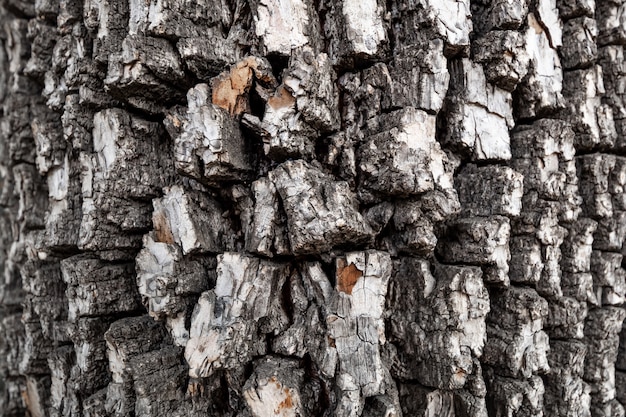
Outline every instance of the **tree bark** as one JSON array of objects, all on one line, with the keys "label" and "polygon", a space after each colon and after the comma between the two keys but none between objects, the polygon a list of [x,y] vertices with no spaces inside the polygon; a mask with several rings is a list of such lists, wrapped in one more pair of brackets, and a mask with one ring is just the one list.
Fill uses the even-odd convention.
[{"label": "tree bark", "polygon": [[626,400],[626,274],[623,257],[626,253],[626,0],[4,0],[0,7],[0,271],[0,417],[63,417],[290,416],[625,417]]}]

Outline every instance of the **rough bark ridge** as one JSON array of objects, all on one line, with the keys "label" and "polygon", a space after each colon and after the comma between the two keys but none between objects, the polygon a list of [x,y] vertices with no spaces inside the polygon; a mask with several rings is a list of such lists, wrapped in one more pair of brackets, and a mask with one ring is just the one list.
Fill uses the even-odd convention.
[{"label": "rough bark ridge", "polygon": [[0,324],[0,416],[64,417],[293,416],[623,417],[626,400],[626,357],[624,241],[626,234],[626,0],[438,0],[3,0],[0,9]]}]

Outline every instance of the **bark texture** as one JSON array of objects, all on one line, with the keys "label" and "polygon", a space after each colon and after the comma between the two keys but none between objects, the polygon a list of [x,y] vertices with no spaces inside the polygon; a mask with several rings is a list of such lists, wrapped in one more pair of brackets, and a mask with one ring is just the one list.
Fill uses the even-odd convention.
[{"label": "bark texture", "polygon": [[276,416],[401,417],[625,417],[626,398],[625,256],[626,216],[626,0],[2,0],[0,10],[0,417],[265,417]]}]

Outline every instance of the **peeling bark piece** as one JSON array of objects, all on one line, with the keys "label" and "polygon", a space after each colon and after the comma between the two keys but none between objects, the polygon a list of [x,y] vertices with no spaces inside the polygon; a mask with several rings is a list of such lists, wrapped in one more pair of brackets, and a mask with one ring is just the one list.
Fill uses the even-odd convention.
[{"label": "peeling bark piece", "polygon": [[243,53],[240,46],[237,44],[236,39],[229,37],[225,39],[222,35],[221,30],[210,30],[204,35],[179,39],[176,45],[177,50],[181,58],[192,72],[200,79],[208,79],[216,75],[226,67],[235,63],[243,57]]},{"label": "peeling bark piece", "polygon": [[598,49],[598,63],[602,65],[603,82],[605,89],[603,97],[604,102],[610,105],[612,109],[614,122],[617,133],[616,144],[619,148],[624,148],[624,134],[626,131],[626,100],[625,96],[626,92],[621,86],[626,78],[626,65],[624,65],[624,45],[609,45]]},{"label": "peeling bark piece", "polygon": [[613,111],[610,106],[601,102],[604,91],[602,67],[597,65],[588,69],[572,71],[567,72],[564,77],[564,95],[568,98],[567,105],[563,113],[565,119],[570,121],[576,133],[576,148],[588,150],[609,147],[614,144],[617,136],[613,119]]},{"label": "peeling bark piece", "polygon": [[331,305],[331,312],[326,318],[330,336],[334,341],[339,360],[340,379],[342,374],[353,384],[358,396],[367,397],[385,393],[385,383],[387,372],[382,362],[380,348],[384,341],[384,326],[383,316],[387,287],[392,271],[391,257],[388,253],[375,251],[351,252],[336,261],[337,284]]},{"label": "peeling bark piece", "polygon": [[459,389],[464,387],[470,375],[477,373],[473,359],[480,356],[486,339],[485,318],[489,310],[489,296],[482,280],[482,272],[479,267],[435,265],[433,274],[429,262],[410,258],[402,258],[394,264],[394,272],[390,285],[387,306],[390,310],[390,322],[389,341],[396,346],[397,356],[391,371],[396,378],[416,380],[425,385],[445,389]]},{"label": "peeling bark piece", "polygon": [[524,189],[525,197],[524,208],[533,206],[529,198],[538,198],[553,201],[559,201],[561,205],[557,212],[563,221],[572,221],[577,218],[580,211],[580,200],[576,165],[574,161],[575,150],[574,145],[575,135],[569,124],[561,121],[550,119],[542,119],[527,127],[522,127],[514,132],[511,136],[511,147],[513,155],[512,168],[524,176]]},{"label": "peeling bark piece", "polygon": [[60,263],[64,282],[68,285],[66,295],[69,301],[69,320],[74,321],[80,317],[88,317],[134,311],[139,308],[139,297],[135,286],[133,264],[108,264],[100,260],[81,255],[65,259]]},{"label": "peeling bark piece", "polygon": [[190,298],[208,289],[212,280],[206,269],[208,265],[204,265],[200,260],[184,259],[181,250],[175,245],[164,242],[156,241],[157,236],[153,233],[144,236],[142,249],[136,259],[137,285],[149,314],[155,318],[166,318],[178,345],[184,345],[188,338],[188,332],[183,323],[182,330],[174,326],[180,315],[185,316],[190,308]]},{"label": "peeling bark piece", "polygon": [[[161,349],[155,350],[132,357],[129,363],[133,380],[133,388],[136,394],[134,410],[136,416],[157,417],[165,414],[170,415],[184,414],[184,408],[180,406],[185,397],[184,387],[187,380],[187,370],[180,360],[181,348],[168,346]],[[163,386],[163,381],[167,381],[167,385]]]},{"label": "peeling bark piece", "polygon": [[129,14],[129,7],[127,1],[113,0],[105,3],[93,0],[86,0],[83,9],[83,17],[85,26],[94,36],[93,56],[96,61],[102,63],[106,63],[110,54],[115,53],[119,50],[127,29]]},{"label": "peeling bark piece", "polygon": [[314,129],[304,121],[303,116],[296,107],[296,97],[282,84],[267,101],[264,115],[262,120],[255,116],[248,114],[244,115],[242,122],[260,137],[263,141],[263,147],[264,153],[274,160],[303,157],[309,159],[315,154],[315,138],[319,136],[319,132]]},{"label": "peeling bark piece", "polygon": [[208,195],[197,191],[185,190],[180,186],[173,186],[164,188],[165,193],[162,198],[153,200],[154,211],[152,217],[153,226],[156,232],[156,237],[158,241],[170,244],[176,243],[182,250],[183,255],[199,252],[210,252],[215,253],[220,252],[233,245],[229,241],[233,234],[229,219],[223,216],[224,211],[219,203]]},{"label": "peeling bark piece", "polygon": [[79,248],[87,250],[125,249],[137,247],[140,243],[142,232],[148,228],[150,223],[150,208],[146,198],[156,197],[171,171],[168,155],[160,149],[161,131],[156,123],[145,121],[119,109],[108,109],[97,113],[94,117],[93,143],[94,153],[81,152],[82,210],[82,220],[79,233]]},{"label": "peeling bark piece", "polygon": [[484,396],[476,396],[464,390],[456,390],[452,391],[442,390],[434,390],[417,384],[409,383],[399,383],[399,392],[401,408],[403,415],[408,415],[418,417],[426,417],[435,416],[450,417],[458,414],[479,417],[487,417],[487,411]]},{"label": "peeling bark piece", "polygon": [[324,29],[330,42],[328,49],[331,60],[334,66],[353,67],[356,63],[364,61],[377,60],[383,57],[387,50],[388,41],[384,19],[386,4],[380,0],[342,0],[328,2],[329,11],[327,13]]},{"label": "peeling bark piece", "polygon": [[276,87],[276,81],[271,71],[271,65],[267,60],[256,57],[249,57],[232,66],[229,71],[223,72],[212,80],[212,103],[227,111],[232,115],[238,115],[244,112],[250,112],[250,94],[254,81],[260,82],[270,88]]},{"label": "peeling bark piece", "polygon": [[444,53],[445,42],[436,38],[426,44],[402,48],[393,55],[393,60],[389,65],[389,74],[391,86],[391,106],[408,107],[413,106],[424,111],[437,113],[442,108],[447,91],[450,78]]},{"label": "peeling bark piece", "polygon": [[472,3],[472,16],[475,30],[479,33],[486,33],[498,29],[502,30],[507,29],[514,30],[519,28],[525,21],[529,8],[529,1],[525,0],[480,0]]},{"label": "peeling bark piece", "polygon": [[252,183],[252,193],[254,201],[253,213],[251,215],[250,225],[244,229],[245,233],[246,250],[266,256],[272,257],[274,254],[279,255],[284,255],[290,252],[285,214],[278,210],[279,196],[275,186],[267,177],[263,177]]},{"label": "peeling bark piece", "polygon": [[561,249],[562,249],[563,260],[561,264],[563,271],[574,273],[586,272],[590,271],[593,239],[593,234],[597,227],[597,222],[587,218],[581,218],[578,220],[568,225],[568,234]]},{"label": "peeling bark piece", "polygon": [[447,105],[449,109],[447,126],[444,130],[444,142],[470,156],[472,160],[507,160],[511,158],[509,128],[513,128],[512,107],[512,99],[510,93],[487,83],[482,67],[478,64],[473,63],[468,59],[464,58],[453,62],[450,68],[451,76],[451,84],[448,94]]},{"label": "peeling bark piece", "polygon": [[437,0],[423,0],[419,1],[427,12],[425,18],[432,26],[437,34],[441,36],[445,40],[447,48],[456,51],[468,46],[470,42],[469,35],[473,30],[473,26],[471,18],[470,3],[468,0],[445,0],[441,1]]},{"label": "peeling bark piece", "polygon": [[614,155],[596,153],[577,157],[576,163],[578,167],[580,186],[580,193],[583,198],[583,212],[586,216],[597,220],[606,219],[614,217],[613,202],[609,186],[611,171],[615,168],[616,158]]},{"label": "peeling bark piece", "polygon": [[557,2],[560,0],[541,0],[536,3],[536,16],[543,26],[544,27],[549,38],[551,47],[558,48],[562,46],[562,23],[559,16],[559,11],[557,7]]},{"label": "peeling bark piece", "polygon": [[597,57],[598,49],[596,44],[597,30],[597,25],[596,20],[586,17],[582,17],[565,21],[563,31],[563,46],[561,49],[561,61],[564,69],[575,69],[591,66]]},{"label": "peeling bark piece", "polygon": [[268,357],[255,363],[255,369],[244,385],[243,390],[243,396],[249,410],[253,417],[279,416],[284,417],[293,417],[303,415],[307,412],[303,407],[300,391],[304,381],[304,371],[298,365],[298,361]]},{"label": "peeling bark piece", "polygon": [[28,375],[26,378],[26,390],[23,394],[25,398],[26,407],[30,416],[44,416],[49,406],[49,395],[50,378],[48,375],[42,376]]},{"label": "peeling bark piece", "polygon": [[550,340],[551,347],[548,357],[550,368],[545,380],[545,386],[544,405],[546,414],[550,414],[562,416],[583,416],[590,417],[590,388],[582,379],[584,364],[584,360],[587,350],[585,344],[579,341],[568,341]]},{"label": "peeling bark piece", "polygon": [[587,315],[587,304],[585,300],[581,302],[572,298],[566,297],[559,297],[549,303],[549,313],[544,325],[551,339],[583,339],[584,322]]},{"label": "peeling bark piece", "polygon": [[250,360],[255,354],[266,354],[262,334],[277,334],[287,326],[287,318],[281,306],[280,292],[288,273],[288,265],[275,263],[236,253],[228,252],[218,256],[216,289],[203,292],[194,310],[191,321],[190,338],[185,350],[185,358],[189,366],[189,375],[194,378],[207,377],[219,370],[237,369]]},{"label": "peeling bark piece", "polygon": [[293,254],[324,253],[336,246],[347,243],[356,244],[367,242],[372,238],[373,232],[357,209],[356,199],[345,182],[334,180],[314,166],[299,160],[285,162],[269,173],[269,178],[274,184],[279,194],[286,213],[291,247]]},{"label": "peeling bark piece", "polygon": [[132,359],[140,355],[160,348],[166,337],[166,332],[160,323],[155,322],[150,316],[141,316],[137,317],[125,318],[113,323],[104,336],[107,344],[107,354],[112,380],[108,386],[105,407],[107,413],[115,417],[120,417],[134,413],[136,396],[133,387],[133,374]]},{"label": "peeling bark piece", "polygon": [[408,200],[400,202],[396,205],[392,219],[395,231],[392,240],[398,250],[403,253],[409,253],[421,256],[428,257],[432,254],[437,244],[437,238],[434,227],[431,221],[421,210],[421,202]]},{"label": "peeling bark piece", "polygon": [[169,103],[183,97],[183,93],[175,85],[184,82],[185,76],[182,64],[176,50],[166,39],[130,35],[125,38],[121,46],[121,53],[110,54],[107,76],[103,83],[121,98],[136,96],[146,99],[156,101],[160,104]]},{"label": "peeling bark piece", "polygon": [[518,99],[519,103],[516,107],[518,111],[518,117],[524,119],[535,118],[561,109],[565,103],[562,95],[563,83],[563,74],[560,61],[556,50],[551,46],[549,35],[533,13],[529,13],[527,18],[528,28],[525,33],[526,41],[526,49],[530,59],[529,69],[527,75],[518,87],[519,95]]},{"label": "peeling bark piece", "polygon": [[624,44],[626,41],[626,31],[623,26],[626,17],[623,0],[611,0],[609,1],[597,1],[596,13],[599,31],[598,40],[598,45],[617,44]]},{"label": "peeling bark piece", "polygon": [[304,47],[295,51],[290,60],[289,66],[284,76],[283,84],[295,99],[296,107],[306,123],[322,132],[335,131],[339,126],[338,92],[334,81],[336,77],[327,55],[323,53],[317,54],[309,47]]},{"label": "peeling bark piece", "polygon": [[508,285],[509,260],[511,256],[509,251],[510,223],[509,219],[501,216],[493,216],[491,217],[474,217],[461,219],[451,224],[444,238],[440,240],[437,250],[444,262],[455,263],[463,262],[469,264],[491,266],[491,269],[484,278],[488,282],[496,282]]},{"label": "peeling bark piece", "polygon": [[244,179],[251,168],[246,158],[245,145],[237,122],[224,110],[213,104],[208,86],[204,84],[199,84],[188,91],[187,96],[189,107],[185,118],[177,122],[183,126],[183,132],[175,138],[175,165],[180,172],[195,179],[207,181],[211,183]]},{"label": "peeling bark piece", "polygon": [[498,374],[503,376],[531,378],[533,374],[549,371],[547,356],[549,349],[549,342],[548,335],[542,330],[549,311],[547,301],[539,296],[534,289],[523,287],[511,287],[491,294],[491,310],[487,318],[487,341],[483,350],[482,362],[497,369]]},{"label": "peeling bark piece", "polygon": [[479,167],[469,164],[458,175],[455,181],[455,187],[458,192],[463,212],[471,216],[482,216],[499,215],[515,217],[520,215],[522,206],[523,184],[523,175],[510,168],[497,166]]},{"label": "peeling bark piece", "polygon": [[488,383],[487,402],[488,406],[496,416],[509,416],[520,417],[543,416],[543,400],[545,389],[542,379],[538,376],[534,376],[526,380],[514,379],[495,375],[489,379]]},{"label": "peeling bark piece", "polygon": [[74,161],[70,162],[70,156],[68,152],[63,160],[62,164],[51,169],[47,175],[48,197],[48,209],[45,220],[46,224],[44,239],[45,246],[52,248],[63,248],[78,245],[79,231],[82,218],[81,184],[78,164]]},{"label": "peeling bark piece", "polygon": [[596,0],[557,0],[557,6],[559,9],[559,14],[562,19],[571,19],[580,16],[586,16],[593,17],[595,13],[596,7]]},{"label": "peeling bark piece", "polygon": [[398,196],[416,195],[435,189],[444,191],[453,187],[448,158],[435,138],[435,117],[412,107],[382,116],[373,123],[364,144],[358,150],[357,155],[360,171],[360,193],[367,197],[367,189],[376,194]]},{"label": "peeling bark piece", "polygon": [[520,81],[526,76],[530,59],[525,47],[525,40],[522,33],[516,31],[506,30],[504,31],[491,31],[480,37],[472,45],[472,51],[477,62],[483,65],[484,70],[487,81],[492,84],[507,91],[512,92]]},{"label": "peeling bark piece", "polygon": [[597,413],[598,409],[611,408],[610,404],[616,395],[615,376],[615,363],[617,356],[619,341],[619,336],[626,313],[625,309],[613,307],[590,310],[585,326],[585,342],[588,348],[588,352],[585,361],[584,379],[591,385],[591,393],[592,415],[607,415],[605,414]]},{"label": "peeling bark piece", "polygon": [[253,0],[251,5],[255,34],[261,41],[261,48],[263,55],[272,54],[290,55],[293,48],[294,49],[308,44],[316,48],[318,41],[315,36],[320,31],[316,9],[312,1],[306,0]]},{"label": "peeling bark piece", "polygon": [[591,269],[597,298],[601,305],[614,305],[618,306],[624,303],[626,294],[626,272],[622,267],[622,255],[616,253],[593,251],[591,258]]}]

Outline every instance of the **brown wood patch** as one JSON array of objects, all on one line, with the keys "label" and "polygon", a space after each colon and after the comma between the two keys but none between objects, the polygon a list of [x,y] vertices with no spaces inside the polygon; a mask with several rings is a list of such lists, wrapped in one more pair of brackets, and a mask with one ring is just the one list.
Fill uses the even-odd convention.
[{"label": "brown wood patch", "polygon": [[276,411],[275,409],[275,414],[281,414],[283,410],[293,408],[294,406],[290,391],[288,388],[284,388],[283,391],[286,397],[281,403],[280,402]]},{"label": "brown wood patch", "polygon": [[247,62],[238,65],[229,71],[221,74],[215,78],[212,84],[212,103],[228,111],[234,116],[248,110],[249,105],[248,100],[248,93],[252,85],[253,75],[253,70],[249,67]]},{"label": "brown wood patch", "polygon": [[295,102],[295,98],[293,96],[285,87],[281,85],[276,91],[276,92],[273,96],[269,98],[268,103],[273,109],[278,109],[292,106]]},{"label": "brown wood patch", "polygon": [[356,267],[354,263],[347,265],[344,260],[339,260],[337,268],[337,286],[338,290],[345,293],[350,295],[359,278],[363,276],[363,272]]},{"label": "brown wood patch", "polygon": [[174,238],[167,220],[162,212],[155,212],[153,215],[153,222],[155,233],[156,241],[169,244],[174,244]]}]

